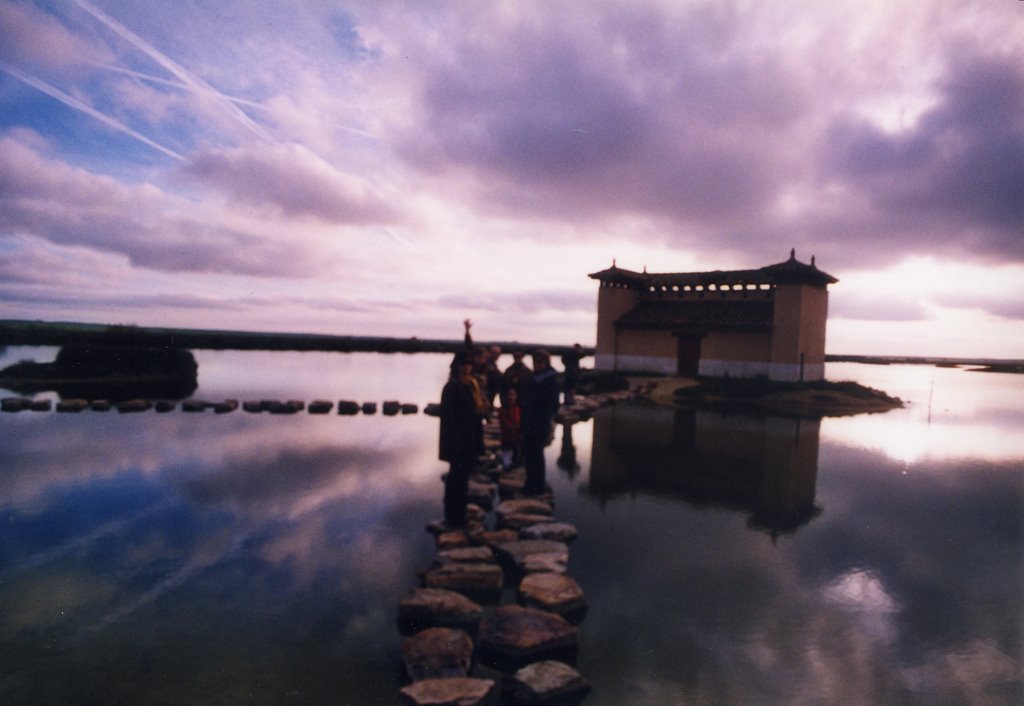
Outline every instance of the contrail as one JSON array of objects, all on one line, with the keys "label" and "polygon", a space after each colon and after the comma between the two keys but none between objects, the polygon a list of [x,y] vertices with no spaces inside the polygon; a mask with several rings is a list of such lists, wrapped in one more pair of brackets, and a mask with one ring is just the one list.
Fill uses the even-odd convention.
[{"label": "contrail", "polygon": [[25,73],[0,61],[0,70],[4,71],[30,86],[58,100],[68,106],[80,111],[137,140],[179,161],[186,161],[182,155],[150,139],[116,119],[101,112],[89,105],[34,76]]},{"label": "contrail", "polygon": [[267,108],[261,103],[213,91],[204,91],[199,87],[122,67],[116,65],[97,62],[87,62],[102,69],[136,78],[148,82],[168,86],[225,99],[233,103],[244,105],[255,108],[262,109]]},{"label": "contrail", "polygon": [[117,21],[86,0],[72,0],[80,7],[138,49],[190,87],[204,94],[208,94],[216,98],[218,103],[239,122],[244,126],[262,138],[270,142],[276,142],[273,138],[234,104],[228,97],[171,59]]}]

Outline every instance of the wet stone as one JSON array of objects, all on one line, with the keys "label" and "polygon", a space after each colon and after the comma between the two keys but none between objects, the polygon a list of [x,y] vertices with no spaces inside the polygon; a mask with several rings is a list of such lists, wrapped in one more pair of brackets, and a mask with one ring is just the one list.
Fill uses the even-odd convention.
[{"label": "wet stone", "polygon": [[404,703],[413,706],[478,706],[487,702],[495,688],[494,680],[467,678],[428,679],[416,682],[401,689],[400,693]]},{"label": "wet stone", "polygon": [[550,540],[518,540],[494,546],[500,560],[506,564],[513,566],[523,573],[539,573],[544,572],[565,573],[569,554],[568,547],[563,543]]},{"label": "wet stone", "polygon": [[376,414],[377,410],[377,404],[374,402],[366,402],[362,404],[361,410],[363,414],[368,415],[372,415]]},{"label": "wet stone", "polygon": [[552,705],[556,704],[568,706],[580,703],[590,693],[591,685],[575,669],[562,662],[547,660],[527,665],[515,673],[512,690],[513,699],[520,704]]},{"label": "wet stone", "polygon": [[172,400],[156,400],[154,403],[154,408],[157,413],[165,413],[173,411],[176,407],[176,402]]},{"label": "wet stone", "polygon": [[496,609],[481,622],[480,639],[481,660],[499,669],[505,670],[516,665],[521,666],[529,662],[547,659],[574,659],[577,645],[577,630],[557,614],[515,605],[505,605]]},{"label": "wet stone", "polygon": [[577,531],[575,527],[567,523],[551,522],[544,522],[537,524],[528,526],[521,528],[519,533],[521,538],[526,539],[547,539],[567,543],[573,541],[577,536]]},{"label": "wet stone", "polygon": [[245,412],[252,413],[261,413],[264,409],[262,401],[249,400],[242,403],[242,407]]},{"label": "wet stone", "polygon": [[234,412],[238,407],[238,400],[226,400],[221,402],[213,403],[209,405],[216,414],[224,414]]},{"label": "wet stone", "polygon": [[109,400],[101,399],[96,400],[92,400],[90,403],[90,410],[97,412],[105,412],[110,411],[112,405]]},{"label": "wet stone", "polygon": [[553,513],[553,503],[545,499],[537,498],[519,498],[505,500],[498,505],[494,510],[499,519],[503,516],[514,514],[524,514],[541,515],[550,517]]},{"label": "wet stone", "polygon": [[32,411],[41,412],[47,412],[51,410],[52,401],[48,399],[42,399],[38,400],[32,400],[29,405],[28,409]]},{"label": "wet stone", "polygon": [[492,509],[497,493],[497,485],[493,483],[470,480],[468,484],[468,500],[484,509]]},{"label": "wet stone", "polygon": [[339,400],[337,404],[337,413],[340,415],[352,416],[358,414],[360,410],[360,406],[356,401],[343,400]]},{"label": "wet stone", "polygon": [[429,679],[464,677],[468,676],[473,654],[473,641],[464,630],[442,627],[429,628],[403,640],[400,649],[405,670],[409,680],[414,682]]},{"label": "wet stone", "polygon": [[399,604],[398,622],[400,631],[406,634],[415,633],[430,627],[448,627],[466,630],[475,633],[483,614],[481,606],[460,593],[444,589],[430,588],[417,588],[408,594]]},{"label": "wet stone", "polygon": [[518,588],[518,601],[523,605],[559,614],[571,623],[577,623],[584,617],[586,610],[585,598],[582,590],[575,580],[562,574],[546,572],[529,574],[522,579]]},{"label": "wet stone", "polygon": [[485,563],[494,562],[495,558],[493,550],[485,546],[469,546],[439,551],[437,557],[437,563],[472,563],[476,562]]},{"label": "wet stone", "polygon": [[28,409],[31,402],[30,399],[18,397],[8,397],[0,401],[0,410],[7,412],[17,412]]},{"label": "wet stone", "polygon": [[504,582],[503,570],[495,563],[474,562],[458,563],[452,562],[433,566],[423,573],[423,585],[428,588],[440,588],[459,592],[477,600],[492,600],[499,596]]},{"label": "wet stone", "polygon": [[207,406],[207,402],[200,400],[190,399],[182,402],[181,409],[184,412],[204,412]]},{"label": "wet stone", "polygon": [[333,403],[331,401],[323,400],[315,400],[310,402],[307,409],[310,414],[329,414],[333,407]]},{"label": "wet stone", "polygon": [[88,402],[83,399],[69,399],[58,401],[55,407],[57,412],[66,413],[78,413],[88,408]]},{"label": "wet stone", "polygon": [[151,407],[151,403],[147,400],[137,399],[133,399],[120,402],[117,405],[118,412],[123,413],[134,413],[147,411]]},{"label": "wet stone", "polygon": [[384,401],[382,405],[382,411],[384,415],[391,416],[395,416],[400,412],[401,406],[398,401]]},{"label": "wet stone", "polygon": [[469,535],[470,539],[473,544],[485,545],[493,548],[497,545],[512,541],[517,541],[519,538],[517,531],[505,529],[498,530],[483,530]]},{"label": "wet stone", "polygon": [[418,405],[411,403],[403,403],[400,407],[401,414],[406,415],[414,414],[418,413]]},{"label": "wet stone", "polygon": [[548,515],[516,513],[512,513],[499,516],[497,522],[499,528],[518,531],[528,527],[548,522],[552,518]]}]

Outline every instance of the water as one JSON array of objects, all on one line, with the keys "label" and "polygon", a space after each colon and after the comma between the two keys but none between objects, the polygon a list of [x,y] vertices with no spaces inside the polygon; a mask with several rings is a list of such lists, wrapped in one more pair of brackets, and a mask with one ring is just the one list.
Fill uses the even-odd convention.
[{"label": "water", "polygon": [[[547,455],[559,520],[575,523],[581,536],[571,547],[570,573],[586,592],[590,610],[580,627],[578,669],[594,686],[586,704],[771,703],[1021,703],[1024,565],[1024,377],[928,367],[837,364],[827,370],[831,379],[855,379],[909,400],[907,408],[884,414],[804,422],[619,406],[558,434]],[[434,551],[423,525],[441,515],[435,419],[421,415],[372,417],[168,413],[0,414],[0,703],[396,703],[400,681],[396,607]],[[286,398],[428,403],[437,400],[447,367],[447,356],[199,351],[199,398]],[[53,350],[10,348],[0,366],[28,357],[45,360]]]}]

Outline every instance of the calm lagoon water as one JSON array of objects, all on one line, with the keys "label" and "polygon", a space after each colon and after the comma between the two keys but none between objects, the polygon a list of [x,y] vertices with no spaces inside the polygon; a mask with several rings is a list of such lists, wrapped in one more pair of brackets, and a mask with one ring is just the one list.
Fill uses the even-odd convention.
[{"label": "calm lagoon water", "polygon": [[[590,609],[580,628],[578,668],[595,687],[586,704],[781,703],[1024,703],[1024,377],[928,367],[830,364],[830,379],[854,379],[910,401],[902,411],[812,422],[686,412],[621,405],[557,433],[547,458],[559,519],[576,525],[581,535],[571,547],[570,573],[585,589]],[[440,516],[442,464],[436,460],[437,420],[423,415],[358,417],[175,413],[0,414],[0,703],[172,703],[393,704],[400,684],[396,605],[434,553],[424,524]],[[447,356],[199,351],[199,398],[437,401],[447,368]],[[0,367],[23,358],[52,359],[54,349],[11,348],[0,359]]]}]

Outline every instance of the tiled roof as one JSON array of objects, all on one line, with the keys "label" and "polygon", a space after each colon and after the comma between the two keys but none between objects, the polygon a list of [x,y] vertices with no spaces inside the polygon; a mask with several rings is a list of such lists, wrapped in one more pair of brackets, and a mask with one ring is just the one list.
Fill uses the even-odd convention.
[{"label": "tiled roof", "polygon": [[663,286],[672,287],[722,285],[750,285],[804,283],[822,287],[838,282],[836,278],[818,269],[812,260],[811,264],[802,263],[796,260],[794,251],[787,261],[756,269],[678,273],[641,273],[617,267],[613,262],[612,267],[589,275],[589,277],[604,282],[640,287],[651,286],[659,287]]},{"label": "tiled roof", "polygon": [[772,329],[773,317],[773,302],[769,300],[685,300],[681,301],[644,301],[615,321],[616,327],[631,329],[639,328],[697,332],[726,331],[768,332]]}]

